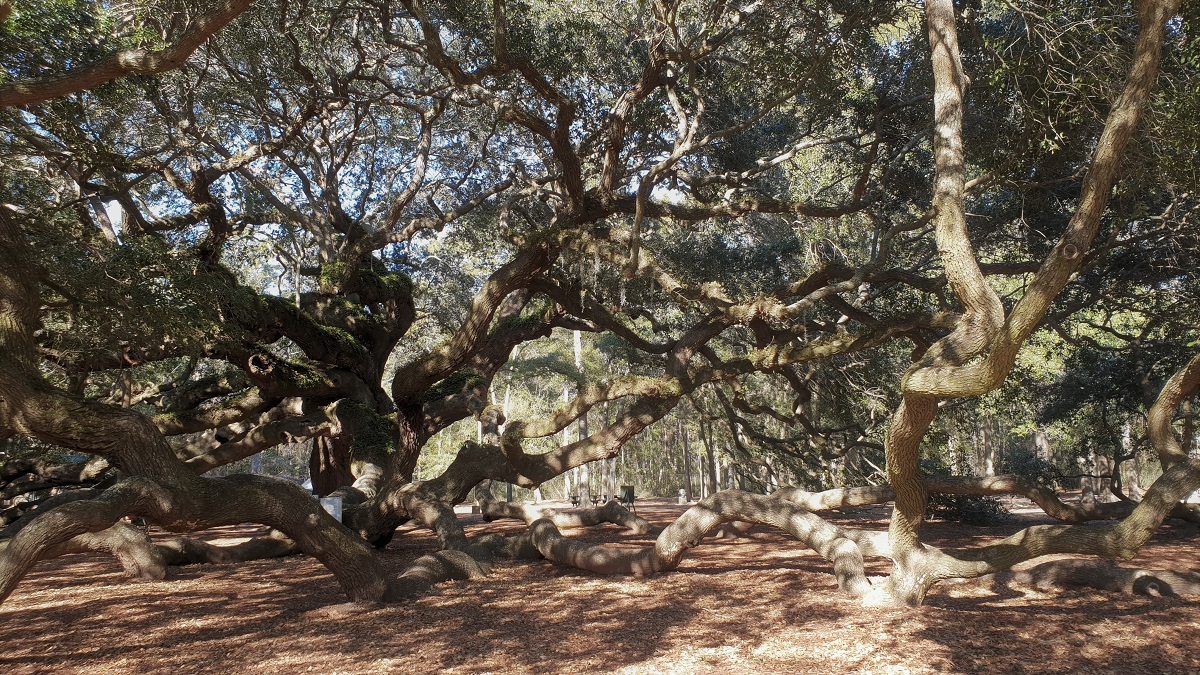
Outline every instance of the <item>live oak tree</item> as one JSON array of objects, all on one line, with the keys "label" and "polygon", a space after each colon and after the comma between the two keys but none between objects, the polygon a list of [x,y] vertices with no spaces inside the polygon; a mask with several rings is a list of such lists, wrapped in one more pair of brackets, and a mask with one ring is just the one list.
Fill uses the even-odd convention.
[{"label": "live oak tree", "polygon": [[[16,510],[0,555],[0,599],[42,558],[79,549],[112,550],[132,574],[160,578],[169,564],[307,552],[325,563],[354,602],[403,598],[447,576],[483,574],[495,555],[533,555],[604,574],[665,572],[722,521],[760,522],[782,528],[832,562],[840,588],[871,600],[918,605],[937,581],[992,573],[1052,551],[1131,557],[1167,516],[1196,517],[1180,500],[1200,485],[1200,465],[1175,435],[1176,411],[1200,389],[1200,360],[1164,326],[1187,326],[1195,315],[1193,180],[1176,165],[1193,150],[1163,127],[1139,136],[1150,103],[1167,119],[1188,110],[1195,18],[1170,2],[963,6],[928,0],[920,12],[904,3],[704,2],[231,2],[209,11],[167,2],[160,11],[49,1],[4,7],[3,207],[0,211],[0,436],[41,444],[0,466],[0,478],[13,495],[70,483],[85,486]],[[1145,429],[1164,471],[1138,504],[1074,505],[1018,476],[938,478],[920,472],[921,446],[944,401],[981,396],[1002,386],[1028,340],[1042,327],[1074,341],[1107,312],[1138,324],[1142,337],[1173,344],[1173,372],[1147,407]],[[485,480],[536,488],[576,467],[617,456],[631,438],[681,409],[726,426],[737,453],[784,456],[815,478],[853,452],[886,456],[886,484],[812,492],[790,486],[765,495],[723,490],[702,501],[640,552],[586,546],[560,536],[558,528],[611,520],[644,532],[646,524],[614,504],[582,513],[553,513],[479,498],[486,514],[528,521],[521,537],[468,539],[452,509]],[[1124,518],[1099,527],[1036,526],[983,550],[940,551],[919,539],[929,492],[1026,495],[1064,522]],[[507,419],[492,401],[498,373],[558,331],[599,334],[621,369],[596,379],[579,360],[528,357],[524,373],[553,372],[571,384],[551,414]],[[299,487],[269,477],[201,474],[295,439],[311,439],[313,487],[347,502],[340,525]],[[229,550],[182,537],[155,543],[120,519],[137,515],[176,533],[241,522],[269,524],[276,533]],[[435,530],[442,548],[389,579],[372,551],[410,519]],[[478,422],[482,440],[464,443],[441,475],[414,481],[414,468],[436,434],[466,419]],[[825,509],[895,500],[887,534],[839,528],[816,514]],[[865,578],[863,556],[889,556],[895,571],[881,584]],[[1101,41],[1079,38],[1079,17],[1097,13]],[[1104,59],[1118,75],[1082,74],[1088,59]],[[1153,99],[1165,47],[1169,95]],[[32,46],[56,27],[71,26],[58,43]],[[46,446],[84,456],[54,463]],[[1135,285],[1152,300],[1119,301]],[[1133,278],[1127,260],[1148,261]]]}]

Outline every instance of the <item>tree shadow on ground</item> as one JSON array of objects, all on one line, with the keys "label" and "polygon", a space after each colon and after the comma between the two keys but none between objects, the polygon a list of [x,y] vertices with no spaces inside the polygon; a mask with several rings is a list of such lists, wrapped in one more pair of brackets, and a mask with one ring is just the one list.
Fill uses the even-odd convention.
[{"label": "tree shadow on ground", "polygon": [[[1133,598],[1089,591],[997,593],[987,581],[938,586],[923,610],[867,609],[838,591],[828,563],[779,532],[758,528],[747,539],[709,540],[686,557],[678,572],[646,578],[596,576],[542,562],[502,562],[487,579],[445,583],[415,600],[367,613],[335,616],[313,611],[345,601],[330,573],[304,555],[235,565],[206,565],[174,569],[166,582],[130,583],[111,559],[93,555],[71,556],[43,563],[0,610],[0,672],[351,672],[764,672],[1065,672],[1121,668],[1121,672],[1188,673],[1200,627],[1196,603],[1174,599]],[[410,528],[381,553],[383,564],[394,573],[433,546],[433,536]],[[633,547],[653,541],[608,526],[575,531],[577,536]],[[517,531],[520,523],[485,523],[467,518],[469,532]],[[934,524],[930,537],[963,543],[964,532]],[[253,533],[246,528],[210,534],[210,538]],[[1183,548],[1169,537],[1161,544],[1174,555]],[[651,514],[657,525],[678,513],[665,511]],[[886,561],[872,561],[872,573],[887,573]],[[977,536],[987,539],[1005,534],[988,531]]]}]

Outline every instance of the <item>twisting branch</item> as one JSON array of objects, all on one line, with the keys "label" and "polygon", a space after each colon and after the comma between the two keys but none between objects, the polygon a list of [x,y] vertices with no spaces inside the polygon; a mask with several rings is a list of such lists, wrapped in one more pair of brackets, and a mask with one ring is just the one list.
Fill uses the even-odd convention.
[{"label": "twisting branch", "polygon": [[633,551],[583,543],[563,537],[551,519],[540,519],[531,525],[533,543],[546,558],[554,562],[597,573],[647,575],[675,569],[687,550],[699,544],[707,534],[724,522],[738,521],[767,524],[784,530],[815,550],[833,565],[839,588],[855,596],[865,595],[872,588],[864,572],[862,551],[845,531],[798,507],[766,496],[728,490],[709,497],[690,509],[661,533],[653,546]]},{"label": "twisting branch", "polygon": [[[896,491],[896,504],[890,528],[895,566],[888,592],[892,602],[918,605],[946,567],[953,568],[951,575],[1015,562],[1080,543],[1074,532],[1031,538],[1032,546],[1018,547],[1005,543],[1007,553],[993,553],[987,565],[940,565],[941,554],[921,544],[918,533],[927,502],[918,471],[919,444],[937,412],[937,399],[980,395],[998,387],[1009,374],[1021,346],[1042,319],[1050,304],[1083,263],[1083,255],[1095,238],[1125,147],[1133,134],[1157,76],[1166,23],[1178,7],[1177,0],[1139,2],[1139,32],[1133,60],[1124,89],[1110,111],[1084,181],[1079,206],[1066,231],[1002,324],[991,330],[990,292],[982,278],[974,278],[979,267],[964,240],[948,251],[940,223],[938,240],[948,278],[966,308],[982,316],[972,336],[955,330],[931,359],[921,360],[904,378],[904,396],[887,433],[886,448],[889,481]],[[935,100],[941,126],[946,102],[960,102],[964,81],[959,70],[952,3],[948,0],[932,0],[926,4],[938,91]],[[940,140],[938,158],[939,191],[942,178],[961,171],[953,165],[961,160],[961,150],[957,156]],[[1099,545],[1089,536],[1083,549],[1100,553],[1129,552],[1125,543]],[[1130,518],[1146,524],[1155,521],[1148,512],[1164,518],[1144,501]],[[945,179],[951,206],[961,203],[961,184]],[[944,231],[954,239],[955,223],[947,222]],[[989,332],[993,334],[981,343],[975,338]]]},{"label": "twisting branch", "polygon": [[62,73],[38,79],[22,80],[0,84],[0,107],[28,105],[86,90],[130,74],[158,74],[178,68],[208,39],[242,13],[255,0],[223,0],[216,8],[196,19],[188,30],[181,35],[173,45],[161,50],[149,51],[141,49],[124,50],[113,54],[101,61]]}]

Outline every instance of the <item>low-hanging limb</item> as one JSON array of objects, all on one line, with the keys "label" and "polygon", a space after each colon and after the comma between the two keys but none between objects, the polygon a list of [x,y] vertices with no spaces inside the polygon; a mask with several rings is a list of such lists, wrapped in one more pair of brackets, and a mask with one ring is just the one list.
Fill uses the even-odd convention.
[{"label": "low-hanging limb", "polygon": [[132,508],[143,495],[139,481],[126,481],[93,499],[73,501],[55,508],[31,520],[8,541],[8,545],[0,552],[0,602],[9,596],[19,581],[36,562],[69,552],[69,542],[77,536],[100,532],[109,529]]},{"label": "low-hanging limb", "polygon": [[1046,562],[1024,571],[999,573],[995,578],[995,585],[1003,589],[1014,583],[1041,588],[1054,588],[1068,586],[1084,586],[1119,593],[1157,596],[1200,595],[1200,574],[1193,572],[1179,572],[1119,567],[1107,561],[1069,559]]},{"label": "low-hanging limb", "polygon": [[[1114,520],[1127,517],[1137,505],[1132,502],[1081,504],[1070,504],[1062,501],[1052,489],[1035,484],[1019,476],[1007,474],[982,477],[923,477],[921,481],[926,491],[932,493],[988,496],[1001,495],[1020,495],[1035,503],[1049,516],[1067,523],[1080,523],[1098,520]],[[772,495],[812,511],[817,511],[888,503],[894,500],[896,494],[889,485],[829,489],[815,494],[792,487],[782,487]],[[1195,523],[1200,516],[1196,509],[1186,504],[1176,504],[1167,515]]]},{"label": "low-hanging limb", "polygon": [[206,483],[205,487],[185,491],[171,490],[147,478],[128,478],[92,499],[73,501],[50,510],[33,519],[11,539],[9,544],[0,554],[0,602],[6,597],[35,562],[57,554],[59,547],[79,535],[106,530],[126,515],[142,515],[167,528],[190,531],[245,522],[260,522],[277,528],[294,540],[299,548],[311,554],[333,571],[344,591],[355,601],[377,601],[386,594],[387,582],[381,565],[364,543],[353,538],[299,487],[285,481],[253,476],[235,476],[223,479],[196,479]]},{"label": "low-hanging limb", "polygon": [[477,500],[484,519],[489,521],[504,518],[523,520],[527,525],[542,519],[548,519],[559,528],[572,528],[589,527],[604,523],[612,523],[626,528],[631,532],[639,535],[649,533],[652,527],[649,522],[628,510],[615,499],[610,500],[600,507],[562,510],[531,504],[517,504],[509,502],[502,502],[487,498],[486,494]]},{"label": "low-hanging limb", "polygon": [[803,509],[767,496],[728,490],[714,494],[692,507],[661,532],[653,546],[637,550],[617,549],[603,545],[593,545],[563,537],[551,519],[536,520],[530,527],[533,542],[542,555],[553,562],[601,574],[621,574],[644,575],[674,570],[687,550],[700,544],[704,537],[722,523],[736,521],[760,523],[780,528],[797,538],[832,563],[839,588],[857,597],[870,591],[871,585],[865,574],[862,550],[846,531]]},{"label": "low-hanging limb", "polygon": [[1038,525],[1018,532],[995,544],[966,551],[942,551],[927,549],[933,564],[926,569],[934,581],[952,578],[969,578],[1003,571],[1019,563],[1042,555],[1054,553],[1072,553],[1097,555],[1107,558],[1133,558],[1158,528],[1174,506],[1188,494],[1200,487],[1200,461],[1191,459],[1167,470],[1147,491],[1142,500],[1128,517],[1116,523],[1099,526],[1061,525]]},{"label": "low-hanging limb", "polygon": [[[0,351],[0,365],[0,408],[17,429],[43,441],[103,456],[130,476],[92,499],[63,504],[31,519],[0,555],[0,602],[5,598],[34,563],[50,555],[76,535],[106,530],[126,515],[144,515],[163,527],[180,532],[245,522],[259,522],[283,531],[333,572],[346,593],[354,600],[379,600],[388,588],[382,567],[369,548],[339,525],[301,487],[282,480],[253,476],[199,478],[178,460],[151,421],[135,411],[85,402],[47,385],[29,365],[21,321],[0,323]],[[10,299],[24,300],[3,282],[12,279],[0,263],[0,311]],[[0,248],[13,248],[7,223],[0,217]]]},{"label": "low-hanging limb", "polygon": [[272,530],[266,535],[251,538],[244,542],[224,546],[211,544],[191,537],[172,537],[155,542],[155,546],[165,563],[170,566],[177,566],[206,563],[219,564],[235,563],[297,554],[301,551],[294,541],[278,530]]},{"label": "low-hanging limb", "polygon": [[[1185,458],[1175,462],[1153,483],[1130,514],[1119,522],[1098,526],[1064,525],[1040,525],[1027,528],[997,543],[972,550],[944,551],[926,546],[920,549],[920,598],[938,581],[955,578],[971,578],[1004,571],[1019,563],[1047,554],[1066,553],[1098,555],[1107,558],[1133,558],[1161,525],[1164,519],[1178,510],[1180,503],[1189,494],[1200,487],[1200,459]],[[1188,389],[1166,388],[1161,396],[1181,400],[1200,388],[1200,381],[1193,381]],[[1156,436],[1156,443],[1163,443],[1163,436]],[[1188,371],[1190,363],[1180,371]]]},{"label": "low-hanging limb", "polygon": [[[108,528],[93,532],[83,532],[48,548],[40,559],[46,559],[75,553],[94,552],[106,553],[114,557],[121,566],[129,579],[160,580],[165,578],[167,567],[170,563],[143,530],[123,521],[118,521]],[[12,542],[12,538],[0,539],[0,559]]]}]

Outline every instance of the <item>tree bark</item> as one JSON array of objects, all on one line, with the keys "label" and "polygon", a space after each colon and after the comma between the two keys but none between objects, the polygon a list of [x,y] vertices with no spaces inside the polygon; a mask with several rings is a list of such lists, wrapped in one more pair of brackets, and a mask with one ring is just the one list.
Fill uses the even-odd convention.
[{"label": "tree bark", "polygon": [[525,504],[517,504],[486,499],[480,499],[479,503],[481,512],[487,520],[510,518],[521,520],[529,524],[541,519],[548,519],[560,528],[574,528],[595,526],[601,523],[611,523],[625,527],[635,534],[645,534],[651,530],[651,525],[644,519],[632,513],[613,498],[599,507],[573,509],[564,511]]},{"label": "tree bark", "polygon": [[[75,553],[90,552],[103,552],[112,555],[121,565],[128,578],[146,580],[160,580],[166,577],[166,567],[171,564],[143,530],[120,520],[107,529],[79,534],[48,549],[43,555],[43,559]],[[0,539],[0,555],[11,545],[13,539]]]},{"label": "tree bark", "polygon": [[687,431],[681,422],[678,427],[682,442],[684,465],[684,478],[685,498],[688,503],[693,502],[692,475],[692,462]]},{"label": "tree bark", "polygon": [[1117,593],[1158,596],[1200,595],[1200,575],[1195,572],[1139,569],[1119,567],[1108,561],[1078,560],[1073,559],[1045,562],[1023,572],[1006,572],[996,575],[996,584],[1005,587],[1012,582],[1042,588],[1059,588],[1067,586],[1084,586]]},{"label": "tree bark", "polygon": [[64,73],[35,80],[22,80],[0,84],[0,107],[30,105],[75,92],[87,90],[109,81],[131,74],[156,74],[179,68],[200,45],[243,12],[254,0],[225,0],[211,11],[198,17],[173,45],[159,51],[131,50],[121,51],[98,62],[74,69]]},{"label": "tree bark", "polygon": [[714,495],[693,506],[659,535],[654,546],[635,551],[585,543],[563,537],[551,519],[542,518],[531,524],[532,541],[545,558],[557,563],[601,574],[620,574],[647,575],[675,569],[687,550],[699,544],[707,534],[725,522],[740,521],[771,525],[784,530],[815,550],[833,565],[839,588],[855,596],[865,595],[872,587],[865,575],[862,554],[857,544],[845,531],[802,509],[766,496],[727,490]]},{"label": "tree bark", "polygon": [[213,479],[198,477],[176,457],[155,425],[137,411],[85,402],[50,385],[39,375],[32,338],[38,319],[37,269],[32,265],[27,242],[4,208],[0,208],[0,417],[19,432],[53,444],[101,456],[130,476],[93,499],[73,502],[52,509],[30,520],[0,555],[0,602],[7,596],[32,565],[76,536],[108,529],[125,515],[143,515],[169,530],[188,531],[221,525],[255,521],[279,529],[331,570],[347,594],[354,600],[377,600],[384,595],[387,585],[382,566],[366,546],[325,513],[319,504],[298,486],[274,479],[250,476]]},{"label": "tree bark", "polygon": [[[957,227],[963,210],[962,174],[961,109],[965,80],[958,55],[953,3],[949,0],[931,0],[925,3],[935,78],[935,183],[936,237],[948,280],[967,312],[953,332],[929,350],[904,378],[904,398],[893,418],[885,443],[888,476],[897,496],[890,530],[894,567],[889,583],[890,602],[907,605],[921,605],[929,588],[947,572],[940,553],[921,544],[919,531],[926,500],[918,469],[919,444],[935,416],[939,398],[980,395],[1000,385],[1012,367],[1021,346],[1041,320],[1053,300],[1077,270],[1098,229],[1125,146],[1133,134],[1156,78],[1166,21],[1174,14],[1179,2],[1144,0],[1138,4],[1139,33],[1133,61],[1123,92],[1110,111],[1084,181],[1079,206],[1058,246],[1051,252],[1007,318],[1000,312],[1001,323],[995,323],[995,294],[981,277],[964,229]],[[1075,534],[1062,538],[1052,537],[1056,546],[1075,539]],[[1146,523],[1154,520],[1135,511],[1130,517]]]},{"label": "tree bark", "polygon": [[343,487],[353,484],[354,478],[351,468],[350,443],[340,435],[332,438],[321,436],[312,439],[309,466],[313,493],[319,496],[326,496]]}]

